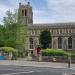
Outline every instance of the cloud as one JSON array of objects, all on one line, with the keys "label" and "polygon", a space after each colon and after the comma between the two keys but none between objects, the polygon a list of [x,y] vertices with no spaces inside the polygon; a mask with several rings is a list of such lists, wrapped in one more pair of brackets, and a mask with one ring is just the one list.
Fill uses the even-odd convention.
[{"label": "cloud", "polygon": [[13,10],[10,6],[10,9],[8,6],[4,5],[0,5],[0,23],[4,22],[3,21],[3,17],[5,16],[6,11],[10,10],[13,11]]},{"label": "cloud", "polygon": [[38,10],[37,12],[34,12],[34,23],[45,23],[49,22],[47,23],[56,22],[75,22],[75,15],[74,17],[75,13],[75,0],[45,0],[47,4],[45,5],[47,5],[46,9],[42,9],[43,6],[40,6],[40,9],[42,10]]},{"label": "cloud", "polygon": [[2,24],[3,17],[5,16],[5,12],[8,10],[11,10],[12,12],[18,9],[19,2],[21,2],[25,4],[24,2],[26,1],[22,0],[0,0],[0,24]]},{"label": "cloud", "polygon": [[74,17],[75,13],[75,0],[45,0],[47,1],[48,9],[51,10],[55,11],[56,12],[54,21],[56,18],[56,21],[66,21],[64,22],[69,21],[75,21],[75,15]]},{"label": "cloud", "polygon": [[[47,23],[54,22],[53,19],[52,14],[50,14],[50,11],[42,10],[33,10],[33,14],[34,12],[33,16],[35,25],[37,22],[37,24],[40,23]],[[50,19],[50,17],[51,17],[51,18]]]},{"label": "cloud", "polygon": [[3,24],[3,18],[5,15],[7,10],[8,11],[9,10],[13,12],[17,9],[17,4],[16,4],[18,0],[6,0],[8,1],[1,0],[0,3],[0,24]]},{"label": "cloud", "polygon": [[[75,13],[75,0],[32,0],[31,3],[31,4],[33,8],[33,17],[34,23],[43,23],[58,22],[70,22],[71,20],[71,22],[74,21],[75,21],[75,15],[74,17]],[[2,21],[2,19],[5,15],[5,12],[10,9],[11,10],[13,11],[14,10],[18,9],[18,3],[19,5],[20,0],[0,0],[0,21]],[[25,4],[25,1],[23,0],[21,0],[22,3],[23,4]]]},{"label": "cloud", "polygon": [[41,23],[43,19],[43,16],[41,19],[41,16],[45,14],[45,11],[44,10],[40,10],[36,9],[37,10],[33,10],[33,19],[34,21],[32,22],[37,23]]}]

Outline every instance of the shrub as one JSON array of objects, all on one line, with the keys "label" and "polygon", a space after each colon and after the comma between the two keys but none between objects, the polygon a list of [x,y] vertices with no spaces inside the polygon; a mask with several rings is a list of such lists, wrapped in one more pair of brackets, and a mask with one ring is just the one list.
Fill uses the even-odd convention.
[{"label": "shrub", "polygon": [[56,49],[58,50],[50,49],[46,49],[42,50],[42,55],[45,56],[63,56],[65,52],[62,50]]},{"label": "shrub", "polygon": [[65,52],[65,57],[66,55],[68,59],[68,56],[70,56],[72,57],[70,58],[75,60],[75,53]]},{"label": "shrub", "polygon": [[2,51],[5,53],[7,53],[12,52],[13,56],[12,59],[17,59],[17,50],[11,47],[1,47]]},{"label": "shrub", "polygon": [[3,52],[16,52],[16,49],[15,49],[11,47],[1,47],[3,50]]}]

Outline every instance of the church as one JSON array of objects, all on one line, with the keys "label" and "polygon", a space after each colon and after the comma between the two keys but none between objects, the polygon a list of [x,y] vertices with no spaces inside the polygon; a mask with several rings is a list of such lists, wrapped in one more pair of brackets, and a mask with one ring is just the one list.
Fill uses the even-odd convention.
[{"label": "church", "polygon": [[28,29],[29,29],[27,37],[27,48],[30,49],[34,49],[38,44],[39,46],[39,37],[41,33],[41,31],[45,30],[43,29],[48,29],[50,32],[52,37],[52,41],[50,45],[50,48],[55,49],[64,49],[71,50],[75,50],[75,23],[74,22],[72,23],[73,22],[65,23],[57,23],[43,24],[33,24],[33,13],[34,15],[32,7],[30,4],[30,2],[26,3],[28,4],[22,5],[20,2],[19,5],[18,11],[21,11],[22,14],[21,15],[19,18],[24,25],[27,25]]}]

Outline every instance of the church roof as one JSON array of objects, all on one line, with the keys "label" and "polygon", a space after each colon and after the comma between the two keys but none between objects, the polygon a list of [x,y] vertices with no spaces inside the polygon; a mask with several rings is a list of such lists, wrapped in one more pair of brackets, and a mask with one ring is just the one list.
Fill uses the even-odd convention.
[{"label": "church roof", "polygon": [[75,28],[75,22],[71,23],[56,23],[44,24],[28,24],[29,29],[37,29],[40,28],[38,29],[45,28]]}]

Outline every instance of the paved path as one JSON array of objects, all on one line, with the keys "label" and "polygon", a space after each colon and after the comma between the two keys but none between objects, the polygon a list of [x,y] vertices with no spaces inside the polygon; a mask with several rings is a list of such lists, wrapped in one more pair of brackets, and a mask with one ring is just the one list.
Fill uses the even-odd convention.
[{"label": "paved path", "polygon": [[[7,60],[3,61],[0,61],[0,65],[8,65],[21,66],[27,66],[40,67],[45,67],[58,68],[68,68],[68,64],[66,63],[61,63],[49,62],[41,62],[29,61],[19,60],[21,61],[17,60],[13,61],[14,60],[10,61],[5,61]],[[71,64],[71,68],[69,69],[75,70],[75,64]]]}]

